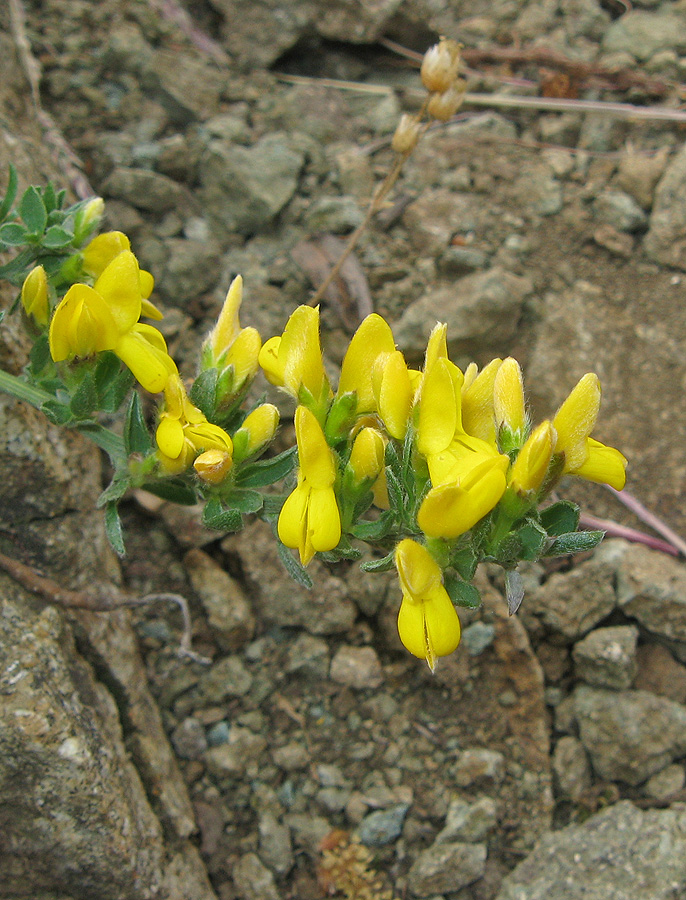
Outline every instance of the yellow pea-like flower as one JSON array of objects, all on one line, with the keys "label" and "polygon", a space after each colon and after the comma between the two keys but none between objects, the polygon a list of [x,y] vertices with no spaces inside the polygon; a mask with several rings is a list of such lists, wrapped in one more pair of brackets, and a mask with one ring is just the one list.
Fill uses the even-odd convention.
[{"label": "yellow pea-like flower", "polygon": [[372,385],[378,413],[391,437],[401,440],[405,437],[412,407],[414,392],[410,375],[402,353],[396,350],[384,357],[378,357],[372,371]]},{"label": "yellow pea-like flower", "polygon": [[386,359],[389,355],[395,352],[395,343],[391,329],[387,322],[378,314],[372,313],[363,320],[351,340],[342,363],[337,395],[337,399],[348,393],[355,393],[357,401],[356,412],[360,414],[376,411],[376,399],[372,381],[375,366]]},{"label": "yellow pea-like flower", "polygon": [[544,482],[552,458],[555,439],[555,432],[550,421],[546,420],[533,431],[521,449],[509,473],[509,487],[523,498],[529,498],[539,491]]},{"label": "yellow pea-like flower", "polygon": [[302,564],[307,566],[316,552],[334,549],[341,539],[341,520],[334,490],[336,471],[335,457],[314,414],[307,407],[299,406],[295,414],[295,426],[300,466],[297,486],[284,503],[278,521],[279,538],[285,546],[298,550]]},{"label": "yellow pea-like flower", "polygon": [[260,405],[247,416],[240,427],[233,436],[234,456],[235,460],[244,460],[262,451],[273,439],[279,424],[280,417],[278,409],[272,404],[266,403]]},{"label": "yellow pea-like flower", "polygon": [[384,467],[386,442],[382,434],[376,428],[366,427],[360,430],[355,439],[348,464],[356,485],[365,485],[375,482]]},{"label": "yellow pea-like flower", "polygon": [[[97,280],[114,259],[120,254],[131,250],[130,240],[123,232],[115,231],[109,231],[97,236],[81,251],[82,268],[86,274]],[[140,292],[142,299],[142,313],[145,317],[159,320],[163,318],[162,313],[148,300],[154,288],[154,279],[151,273],[139,268],[138,275]]]},{"label": "yellow pea-like flower", "polygon": [[511,434],[521,439],[525,433],[527,426],[523,381],[520,366],[515,359],[507,357],[498,368],[494,380],[494,390],[493,401],[496,432],[499,433],[506,428]]},{"label": "yellow pea-like flower", "polygon": [[450,654],[458,647],[461,634],[459,618],[442,582],[442,570],[424,546],[411,539],[404,539],[396,546],[395,561],[403,595],[403,599],[398,616],[398,630],[401,641],[410,653],[425,660],[433,672],[438,657]]},{"label": "yellow pea-like flower", "polygon": [[21,303],[27,315],[32,316],[39,325],[45,326],[48,321],[49,310],[48,301],[48,286],[47,277],[44,267],[40,265],[33,268],[24,281],[21,292]]},{"label": "yellow pea-like flower", "polygon": [[503,361],[499,358],[495,358],[479,372],[476,364],[472,363],[467,368],[465,372],[461,398],[462,402],[462,421],[464,430],[470,435],[485,441],[496,448],[496,434],[494,404],[494,384],[497,373]]}]

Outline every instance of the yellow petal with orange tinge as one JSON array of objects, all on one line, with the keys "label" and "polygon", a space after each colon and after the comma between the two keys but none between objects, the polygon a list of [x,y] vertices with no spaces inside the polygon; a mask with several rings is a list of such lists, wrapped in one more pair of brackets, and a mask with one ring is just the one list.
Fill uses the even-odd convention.
[{"label": "yellow petal with orange tinge", "polygon": [[588,448],[588,456],[586,462],[572,473],[593,482],[608,484],[616,490],[622,490],[625,485],[627,460],[620,451],[605,445],[589,437],[587,444]]}]

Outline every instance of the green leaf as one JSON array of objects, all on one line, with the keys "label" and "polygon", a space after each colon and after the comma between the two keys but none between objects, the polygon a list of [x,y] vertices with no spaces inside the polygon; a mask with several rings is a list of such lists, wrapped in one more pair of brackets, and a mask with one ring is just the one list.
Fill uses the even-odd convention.
[{"label": "green leaf", "polygon": [[117,377],[111,380],[108,387],[103,390],[100,397],[100,404],[103,411],[113,413],[117,411],[130,392],[135,382],[135,378],[128,368],[123,368]]},{"label": "green leaf", "polygon": [[212,421],[215,413],[217,388],[218,372],[216,368],[203,370],[195,380],[191,389],[190,396],[191,401],[201,410],[208,420]]},{"label": "green leaf", "polygon": [[48,336],[45,333],[37,338],[32,348],[29,356],[31,373],[34,377],[40,374],[45,368],[51,358],[50,353]]},{"label": "green leaf", "polygon": [[106,489],[101,493],[97,500],[96,505],[99,509],[111,501],[119,501],[124,495],[130,487],[130,478],[127,470],[121,470],[115,473],[113,479]]},{"label": "green leaf", "polygon": [[456,551],[450,556],[450,564],[465,581],[471,581],[475,573],[479,560],[479,556],[471,546],[467,546]]},{"label": "green leaf", "polygon": [[51,423],[62,426],[69,422],[72,418],[72,413],[69,406],[56,400],[46,400],[40,407],[41,411]]},{"label": "green leaf", "polygon": [[0,278],[4,279],[16,286],[20,286],[23,282],[31,266],[36,259],[36,255],[33,248],[28,248],[23,250],[12,260],[8,263],[0,267]]},{"label": "green leaf", "polygon": [[97,391],[100,398],[109,391],[112,382],[119,374],[121,370],[121,362],[117,356],[111,351],[105,351],[98,354],[97,364],[95,370],[95,382]]},{"label": "green leaf", "polygon": [[105,527],[108,540],[110,544],[119,557],[125,556],[125,549],[121,522],[116,501],[109,501],[105,508]]},{"label": "green leaf", "polygon": [[72,397],[70,404],[71,410],[75,418],[86,418],[98,407],[98,397],[93,373],[89,371],[84,376],[76,391]]},{"label": "green leaf", "polygon": [[42,197],[48,216],[57,209],[57,202],[54,187],[52,182],[48,182],[42,190]]},{"label": "green leaf", "polygon": [[46,231],[41,241],[41,245],[47,249],[54,250],[63,249],[70,246],[74,238],[73,234],[58,225],[52,225]]},{"label": "green leaf", "polygon": [[454,605],[464,608],[475,609],[481,605],[481,597],[477,588],[469,582],[462,580],[449,572],[444,575],[444,585],[449,596]]},{"label": "green leaf", "polygon": [[514,615],[520,607],[525,594],[524,582],[520,573],[515,569],[510,569],[505,572],[506,597],[509,614]]},{"label": "green leaf", "polygon": [[277,539],[277,550],[279,557],[291,578],[302,586],[308,589],[312,589],[313,584],[311,579],[305,569],[298,560],[294,557],[290,551],[281,541]]},{"label": "green leaf", "polygon": [[145,455],[151,451],[153,446],[150,434],[147,427],[143,413],[142,406],[138,392],[134,390],[131,395],[127,410],[123,433],[123,438],[127,455],[135,453]]},{"label": "green leaf", "polygon": [[171,477],[152,482],[145,482],[141,487],[145,490],[165,500],[182,505],[195,505],[197,501],[197,496],[195,490],[183,480]]},{"label": "green leaf", "polygon": [[550,536],[556,536],[576,532],[579,523],[580,511],[578,506],[570,501],[566,500],[561,500],[541,510],[540,515],[541,524]]},{"label": "green leaf", "polygon": [[359,565],[361,569],[366,572],[382,572],[390,570],[394,567],[394,549],[382,558],[363,562]]},{"label": "green leaf", "polygon": [[389,501],[391,508],[400,512],[405,509],[405,496],[401,484],[392,468],[387,466],[386,469],[386,479]]},{"label": "green leaf", "polygon": [[529,520],[521,527],[517,530],[516,534],[521,544],[520,560],[535,560],[540,556],[544,549],[548,540],[548,536],[545,530],[533,520]]},{"label": "green leaf", "polygon": [[9,164],[7,191],[0,206],[0,223],[4,221],[11,209],[16,197],[18,182],[16,169],[13,164]]},{"label": "green leaf", "polygon": [[274,517],[278,517],[282,507],[288,495],[284,494],[271,494],[263,496],[262,518]]},{"label": "green leaf", "polygon": [[549,557],[565,555],[590,550],[596,547],[602,540],[605,534],[605,531],[581,531],[558,536],[550,546],[544,555]]},{"label": "green leaf", "polygon": [[297,447],[292,447],[275,457],[252,463],[241,468],[236,478],[236,484],[241,487],[250,488],[257,488],[272,484],[280,480],[290,473],[296,464],[297,456]]},{"label": "green leaf", "polygon": [[19,223],[9,222],[0,226],[0,242],[8,247],[13,246],[18,246],[25,243],[27,239],[28,233],[25,227]]},{"label": "green leaf", "polygon": [[34,186],[30,186],[23,194],[19,204],[18,211],[29,232],[34,235],[43,235],[47,221],[47,211],[43,200],[38,191]]},{"label": "green leaf", "polygon": [[243,524],[241,514],[238,509],[227,509],[217,497],[210,499],[206,504],[203,510],[203,524],[208,528],[219,531],[233,532],[241,529]]},{"label": "green leaf", "polygon": [[236,508],[241,514],[253,514],[259,511],[263,505],[263,500],[261,495],[257,491],[245,490],[233,490],[228,495],[223,498],[224,503],[231,508]]}]

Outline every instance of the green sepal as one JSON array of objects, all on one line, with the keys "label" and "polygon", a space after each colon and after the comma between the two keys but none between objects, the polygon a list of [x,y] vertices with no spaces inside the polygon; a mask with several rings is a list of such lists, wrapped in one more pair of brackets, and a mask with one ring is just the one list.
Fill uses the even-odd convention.
[{"label": "green sepal", "polygon": [[258,488],[272,484],[282,479],[292,471],[296,463],[297,455],[297,447],[293,447],[272,458],[258,461],[240,468],[236,478],[236,485],[245,488]]},{"label": "green sepal", "polygon": [[33,376],[37,376],[44,370],[51,358],[49,346],[49,342],[47,334],[41,334],[36,340],[29,354],[30,371]]},{"label": "green sepal", "polygon": [[213,421],[216,405],[217,391],[218,371],[215,367],[201,372],[195,380],[192,386],[190,394],[190,398],[193,404],[199,408],[209,421]]},{"label": "green sepal", "polygon": [[21,218],[25,224],[29,233],[38,236],[43,235],[47,222],[47,211],[43,200],[38,191],[34,186],[30,186],[23,194],[19,204],[18,211]]},{"label": "green sepal", "polygon": [[358,539],[370,543],[375,543],[381,540],[389,534],[393,527],[395,519],[394,515],[390,510],[383,513],[374,521],[358,521],[350,530],[351,534]]},{"label": "green sepal", "polygon": [[162,479],[152,482],[147,482],[141,485],[142,489],[147,491],[167,501],[183,505],[191,506],[196,504],[197,500],[197,496],[195,491],[191,486],[181,479],[171,477]]},{"label": "green sepal", "polygon": [[106,535],[110,544],[119,557],[124,557],[125,551],[121,520],[118,511],[117,502],[113,500],[108,502],[105,508],[105,525]]},{"label": "green sepal", "polygon": [[482,601],[480,593],[474,585],[457,577],[454,573],[446,572],[444,576],[444,586],[451,600],[454,605],[462,608],[473,609],[480,607]]},{"label": "green sepal", "polygon": [[207,502],[203,510],[202,521],[205,526],[213,530],[228,532],[234,532],[240,530],[243,525],[241,513],[239,509],[233,508],[226,508],[218,497],[212,497]]},{"label": "green sepal", "polygon": [[242,514],[247,515],[257,513],[262,509],[263,503],[262,495],[256,491],[248,490],[233,490],[222,498],[224,503],[231,508],[236,509]]},{"label": "green sepal", "polygon": [[382,558],[373,560],[366,561],[360,564],[360,568],[364,571],[373,573],[378,572],[383,572],[391,570],[394,566],[394,558],[395,550],[392,550]]},{"label": "green sepal", "polygon": [[144,417],[139,394],[134,390],[131,394],[124,425],[123,438],[127,456],[134,453],[144,455],[148,454],[154,447]]},{"label": "green sepal", "polygon": [[6,247],[19,246],[26,243],[29,234],[26,228],[18,222],[8,222],[0,226],[0,244],[4,244]]},{"label": "green sepal", "polygon": [[479,561],[479,557],[472,546],[467,546],[453,552],[450,557],[450,564],[465,581],[471,581],[476,571]]},{"label": "green sepal", "polygon": [[294,557],[290,551],[281,541],[277,539],[277,551],[280,559],[291,578],[303,587],[309,590],[313,587],[312,579],[299,561]]},{"label": "green sepal", "polygon": [[11,209],[17,194],[18,180],[16,168],[13,164],[9,164],[7,191],[0,206],[0,224],[4,221]]},{"label": "green sepal", "polygon": [[578,506],[567,499],[556,502],[540,511],[540,520],[543,527],[550,536],[557,536],[576,532],[578,526],[580,515],[580,511]]},{"label": "green sepal", "polygon": [[60,226],[56,225],[52,225],[47,230],[41,240],[42,247],[51,250],[60,250],[71,246],[74,239],[74,235]]},{"label": "green sepal", "polygon": [[87,371],[84,375],[70,402],[70,408],[75,418],[86,418],[98,407],[98,398],[94,375],[91,371]]},{"label": "green sepal", "polygon": [[602,540],[605,534],[605,531],[582,531],[560,535],[556,538],[543,555],[548,557],[561,556],[594,549]]}]

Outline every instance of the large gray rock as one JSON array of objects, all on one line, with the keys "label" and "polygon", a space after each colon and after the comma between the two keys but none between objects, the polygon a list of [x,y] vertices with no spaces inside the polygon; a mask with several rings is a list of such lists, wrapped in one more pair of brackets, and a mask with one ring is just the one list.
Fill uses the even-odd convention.
[{"label": "large gray rock", "polygon": [[635,618],[648,630],[663,637],[686,644],[686,569],[683,564],[670,557],[639,544],[634,544],[629,547],[618,568],[617,591],[618,603],[627,615]]},{"label": "large gray rock", "polygon": [[679,51],[686,50],[686,20],[681,16],[666,12],[648,12],[637,10],[631,10],[619,18],[607,29],[603,41],[603,49],[608,52],[628,52],[638,60],[643,61],[648,59],[656,52],[669,48]]},{"label": "large gray rock", "polygon": [[655,197],[649,227],[644,243],[645,250],[650,258],[665,265],[686,269],[686,148],[682,148],[669,163],[655,190]]},{"label": "large gray rock", "polygon": [[666,810],[640,810],[627,801],[623,801],[594,816],[582,825],[573,825],[545,836],[529,856],[505,878],[497,900],[640,900],[673,900],[682,895],[686,884],[686,811],[682,807]]},{"label": "large gray rock", "polygon": [[435,844],[422,852],[412,865],[408,874],[408,885],[412,896],[423,898],[446,892],[455,892],[479,879],[485,873],[486,845],[482,843],[447,842]]},{"label": "large gray rock", "polygon": [[574,693],[574,712],[583,745],[591,757],[593,768],[600,777],[610,780],[622,781],[632,785],[639,784],[686,752],[686,707],[661,697],[642,691],[617,692],[580,685]]},{"label": "large gray rock", "polygon": [[631,686],[637,671],[637,662],[636,653],[639,630],[633,625],[600,628],[593,631],[575,645],[573,652],[576,676],[589,684],[621,691]]},{"label": "large gray rock", "polygon": [[533,285],[528,278],[515,275],[498,267],[466,276],[450,286],[432,289],[406,309],[394,331],[399,346],[412,360],[422,357],[430,331],[438,321],[448,323],[448,349],[451,356],[477,355],[506,346],[515,333],[525,298],[533,292]]},{"label": "large gray rock", "polygon": [[227,233],[251,234],[270,224],[289,201],[296,190],[298,177],[304,163],[304,155],[284,133],[271,133],[251,147],[236,146],[219,139],[210,140],[200,160],[201,195],[207,214]]}]

